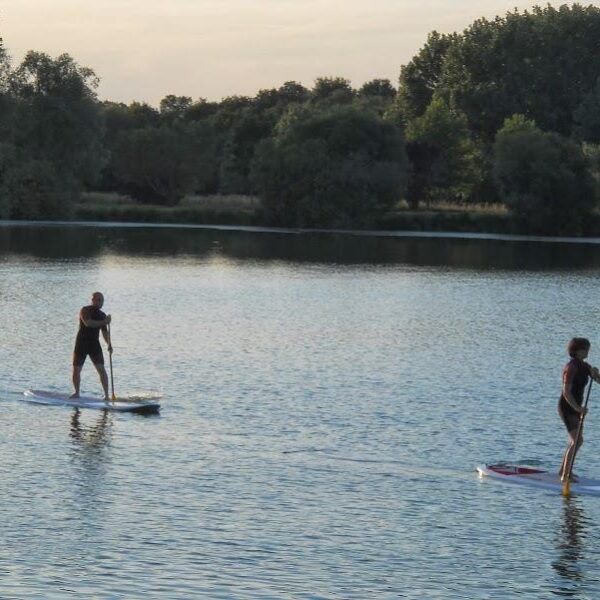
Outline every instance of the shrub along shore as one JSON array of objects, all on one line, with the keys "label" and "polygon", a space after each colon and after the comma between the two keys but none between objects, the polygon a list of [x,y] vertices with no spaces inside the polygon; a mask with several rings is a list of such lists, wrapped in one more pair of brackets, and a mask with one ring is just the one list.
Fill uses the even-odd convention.
[{"label": "shrub along shore", "polygon": [[[110,193],[85,193],[75,206],[70,216],[73,221],[200,225],[247,226],[266,227],[271,226],[265,218],[260,198],[240,195],[186,197],[179,205],[172,207],[142,204],[128,197]],[[501,205],[467,205],[443,204],[428,208],[412,209],[405,203],[400,203],[395,209],[391,210],[370,227],[364,229],[387,231],[402,231],[511,234],[530,234],[530,228]],[[581,236],[596,236],[600,230],[600,212],[591,215],[587,226]]]}]

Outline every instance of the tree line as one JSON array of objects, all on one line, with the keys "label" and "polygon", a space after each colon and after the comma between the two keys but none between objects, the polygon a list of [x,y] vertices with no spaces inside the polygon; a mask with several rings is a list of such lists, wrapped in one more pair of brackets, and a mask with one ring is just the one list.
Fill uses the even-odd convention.
[{"label": "tree line", "polygon": [[215,102],[183,96],[166,95],[158,108],[139,102],[127,104],[98,100],[96,75],[66,54],[53,58],[42,52],[29,52],[20,64],[14,66],[0,40],[0,215],[4,218],[54,218],[66,216],[83,190],[124,192],[142,203],[175,205],[187,194],[247,194],[260,196],[265,224],[301,227],[364,227],[372,224],[403,199],[413,208],[440,202],[505,204],[527,231],[550,233],[583,233],[597,204],[600,164],[600,53],[595,52],[600,34],[600,8],[575,4],[510,12],[493,20],[479,19],[460,34],[431,33],[417,55],[401,69],[397,90],[387,79],[375,79],[356,89],[343,77],[321,77],[310,89],[292,80],[275,89],[260,90],[254,97],[234,96]]}]

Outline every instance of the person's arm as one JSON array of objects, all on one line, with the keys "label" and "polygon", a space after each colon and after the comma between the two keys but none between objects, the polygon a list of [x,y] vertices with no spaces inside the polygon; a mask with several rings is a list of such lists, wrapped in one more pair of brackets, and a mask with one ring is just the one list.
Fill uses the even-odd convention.
[{"label": "person's arm", "polygon": [[102,325],[101,332],[103,337],[107,345],[107,348],[110,354],[113,352],[112,344],[111,346],[110,336],[108,332],[108,329],[105,324],[103,327]]},{"label": "person's arm", "polygon": [[598,369],[598,368],[590,366],[590,375],[595,382],[600,383],[600,373]]},{"label": "person's arm", "polygon": [[104,327],[109,324],[110,324],[111,320],[111,316],[109,314],[104,320],[94,320],[89,318],[89,311],[85,310],[86,309],[81,309],[80,314],[80,318],[86,327],[93,328],[100,328]]}]

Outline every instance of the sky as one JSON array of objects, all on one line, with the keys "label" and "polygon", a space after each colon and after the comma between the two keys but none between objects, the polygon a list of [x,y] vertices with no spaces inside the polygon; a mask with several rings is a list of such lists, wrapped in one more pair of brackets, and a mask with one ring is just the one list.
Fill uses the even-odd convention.
[{"label": "sky", "polygon": [[15,63],[29,50],[42,51],[54,56],[67,52],[81,65],[92,68],[100,78],[99,98],[122,102],[143,101],[156,106],[165,95],[174,94],[216,100],[232,95],[255,95],[259,89],[278,87],[286,81],[294,80],[310,88],[318,76],[340,76],[351,80],[355,88],[374,78],[388,78],[396,86],[401,65],[407,63],[425,42],[427,34],[434,29],[446,33],[463,30],[478,17],[492,18],[516,7],[526,9],[546,1],[506,0],[0,0],[0,36]]}]

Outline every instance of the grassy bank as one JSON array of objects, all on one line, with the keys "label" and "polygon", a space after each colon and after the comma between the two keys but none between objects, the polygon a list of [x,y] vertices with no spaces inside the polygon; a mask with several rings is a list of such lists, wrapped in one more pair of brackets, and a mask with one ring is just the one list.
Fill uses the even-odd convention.
[{"label": "grassy bank", "polygon": [[515,233],[517,228],[511,216],[505,207],[497,204],[468,206],[446,203],[442,203],[412,211],[405,203],[400,203],[396,208],[380,218],[376,225],[378,229],[389,230],[418,231],[436,231],[480,233]]},{"label": "grassy bank", "polygon": [[[112,193],[91,192],[83,195],[81,200],[74,208],[73,219],[85,221],[104,221],[220,225],[260,226],[265,224],[262,217],[260,200],[256,197],[239,195],[217,196],[188,196],[178,205],[174,207],[140,204],[128,197]],[[377,220],[369,229],[408,231],[438,231],[466,233],[529,234],[543,234],[544,232],[532,231],[528,223],[515,220],[503,205],[476,205],[438,204],[412,211],[405,203],[400,203],[391,211]],[[600,235],[600,214],[594,214],[586,223],[582,235],[593,236]]]},{"label": "grassy bank", "polygon": [[95,221],[111,221],[134,222],[237,225],[259,225],[260,203],[257,198],[239,195],[219,196],[189,196],[183,199],[179,205],[170,207],[137,203],[128,197],[112,193],[91,192],[83,194],[81,200],[74,208],[73,216],[74,220]]}]

